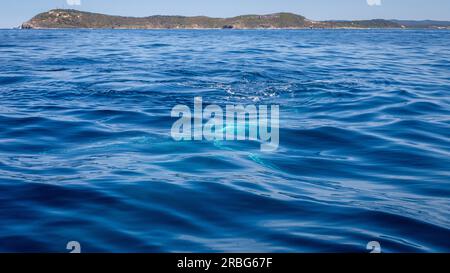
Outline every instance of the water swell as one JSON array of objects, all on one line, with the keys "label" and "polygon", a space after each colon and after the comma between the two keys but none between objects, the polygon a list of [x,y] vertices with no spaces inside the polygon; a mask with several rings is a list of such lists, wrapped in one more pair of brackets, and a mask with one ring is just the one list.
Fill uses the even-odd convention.
[{"label": "water swell", "polygon": [[[0,234],[0,251],[34,252],[41,251],[64,252],[67,241],[78,240],[86,251],[97,252],[247,251],[302,252],[366,252],[367,241],[379,241],[384,252],[449,252],[450,218],[450,171],[449,72],[448,31],[397,31],[393,30],[347,31],[106,31],[21,31],[1,30],[0,56],[6,61],[0,64]],[[192,105],[194,96],[203,96],[205,104],[279,104],[281,109],[280,148],[274,153],[261,153],[258,142],[175,142],[170,135],[172,107],[178,104]]]}]

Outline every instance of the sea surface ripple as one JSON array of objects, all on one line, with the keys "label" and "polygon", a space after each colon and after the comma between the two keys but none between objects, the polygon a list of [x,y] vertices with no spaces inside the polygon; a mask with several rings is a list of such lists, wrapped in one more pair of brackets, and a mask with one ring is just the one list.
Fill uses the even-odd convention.
[{"label": "sea surface ripple", "polygon": [[[67,241],[79,241],[84,252],[366,252],[368,241],[379,241],[383,252],[450,252],[450,31],[416,30],[170,30],[0,30],[0,252],[66,252]],[[174,120],[170,115],[171,108],[178,104],[192,105],[195,96],[202,96],[205,104],[280,104],[280,148],[275,152],[262,152],[253,142],[175,142],[169,133]]]}]

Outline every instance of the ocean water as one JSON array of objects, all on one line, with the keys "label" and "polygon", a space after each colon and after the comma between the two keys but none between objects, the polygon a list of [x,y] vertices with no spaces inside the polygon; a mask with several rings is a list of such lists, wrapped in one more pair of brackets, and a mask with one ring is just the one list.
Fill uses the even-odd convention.
[{"label": "ocean water", "polygon": [[[368,252],[366,246],[369,241],[379,241],[383,252],[449,252],[450,246],[450,31],[352,30],[227,31],[217,30],[190,31],[74,30],[0,30],[0,252],[66,252],[67,241],[79,241],[83,252]],[[195,96],[202,96],[205,104],[280,104],[280,146],[276,152],[262,152],[255,141],[231,142],[176,142],[171,137],[171,108],[178,104],[192,105]]]}]

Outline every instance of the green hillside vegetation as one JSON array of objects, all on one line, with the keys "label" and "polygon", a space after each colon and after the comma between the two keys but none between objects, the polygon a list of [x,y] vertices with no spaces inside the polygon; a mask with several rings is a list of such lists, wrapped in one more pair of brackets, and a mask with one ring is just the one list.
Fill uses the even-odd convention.
[{"label": "green hillside vegetation", "polygon": [[[401,21],[378,20],[348,21],[317,21],[309,20],[302,16],[290,13],[278,13],[266,15],[245,15],[229,18],[214,18],[203,16],[188,17],[182,16],[168,16],[158,15],[140,18],[134,17],[113,16],[95,13],[85,12],[74,10],[55,9],[38,15],[22,25],[22,29],[75,28],[126,29],[233,29],[294,29],[317,28],[407,28],[411,25],[401,23]],[[421,28],[429,28],[431,25],[421,24]]]}]

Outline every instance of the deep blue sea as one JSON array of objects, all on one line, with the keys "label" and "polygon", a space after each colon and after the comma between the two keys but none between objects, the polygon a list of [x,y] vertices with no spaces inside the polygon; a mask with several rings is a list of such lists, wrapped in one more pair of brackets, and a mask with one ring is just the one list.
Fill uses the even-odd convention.
[{"label": "deep blue sea", "polygon": [[[67,241],[79,241],[83,252],[368,252],[366,246],[369,241],[379,241],[383,252],[450,252],[450,31],[415,30],[168,30],[0,30],[0,252],[66,252]],[[255,141],[226,142],[210,141],[175,142],[169,133],[174,120],[169,113],[176,104],[192,105],[195,96],[202,96],[205,104],[280,104],[280,146],[276,152],[262,152]]]}]

